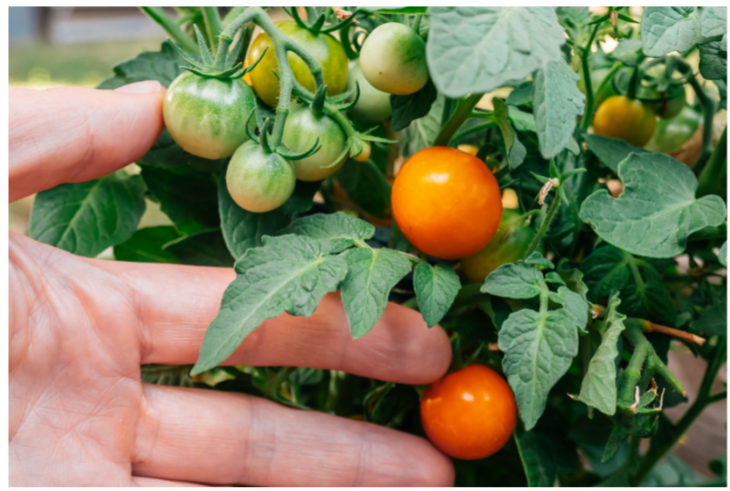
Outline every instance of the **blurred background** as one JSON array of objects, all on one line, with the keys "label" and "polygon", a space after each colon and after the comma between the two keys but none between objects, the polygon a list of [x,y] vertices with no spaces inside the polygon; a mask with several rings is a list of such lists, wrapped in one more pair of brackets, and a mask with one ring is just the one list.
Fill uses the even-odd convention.
[{"label": "blurred background", "polygon": [[[63,86],[79,86],[92,88],[111,75],[115,65],[134,57],[142,51],[157,50],[166,38],[164,31],[135,7],[9,7],[9,86],[42,89]],[[706,463],[727,451],[727,403],[723,401],[708,408],[674,449],[672,458],[678,457],[688,465],[686,483],[691,483],[694,473],[711,476]],[[686,387],[690,401],[694,398],[704,370],[704,361],[695,358],[683,345],[675,344],[670,354],[670,367]],[[33,196],[10,204],[9,228],[25,235],[33,200]],[[147,209],[139,227],[170,224],[169,220],[154,202],[147,200]],[[687,403],[665,411],[669,418],[676,422],[687,409]],[[720,133],[726,122],[726,111],[721,111],[716,120]],[[271,16],[280,21],[287,16],[280,8],[271,9]],[[642,8],[633,6],[630,14],[640,19]],[[616,45],[609,40],[602,48],[609,53]],[[677,465],[668,466],[665,462],[667,474],[676,473]],[[111,249],[101,254],[101,258],[112,259]],[[666,483],[677,483],[677,476],[668,476]],[[726,381],[726,372],[724,367],[719,377]],[[590,7],[597,14],[605,7]],[[497,93],[493,94],[504,98],[509,92]],[[135,173],[136,164],[127,169]],[[723,390],[719,381],[716,390]],[[174,9],[168,9],[174,18]]]}]

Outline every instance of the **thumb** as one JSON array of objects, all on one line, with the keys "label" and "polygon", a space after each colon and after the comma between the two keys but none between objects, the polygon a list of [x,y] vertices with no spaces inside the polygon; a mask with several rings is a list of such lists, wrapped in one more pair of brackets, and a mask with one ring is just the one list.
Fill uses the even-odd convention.
[{"label": "thumb", "polygon": [[62,183],[88,181],[113,172],[139,159],[151,148],[163,129],[162,103],[165,89],[158,81],[145,81],[125,86],[113,91],[69,87],[39,91],[30,89],[10,88],[9,99],[9,197],[11,202]]}]

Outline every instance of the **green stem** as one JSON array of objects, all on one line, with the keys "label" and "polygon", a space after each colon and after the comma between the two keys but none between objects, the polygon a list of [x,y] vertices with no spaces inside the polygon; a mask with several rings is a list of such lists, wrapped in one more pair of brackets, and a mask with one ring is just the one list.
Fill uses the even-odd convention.
[{"label": "green stem", "polygon": [[714,194],[724,198],[726,196],[727,156],[727,143],[726,138],[727,126],[726,126],[718,143],[708,160],[698,179],[697,197],[701,197],[710,194]]},{"label": "green stem", "polygon": [[628,88],[627,93],[627,97],[632,100],[636,99],[640,70],[638,66],[633,68],[632,76]]},{"label": "green stem", "polygon": [[353,50],[352,45],[350,41],[350,34],[351,24],[347,23],[340,31],[340,42],[344,50],[346,55],[349,60],[354,60],[358,58],[358,53]]},{"label": "green stem", "polygon": [[447,146],[456,132],[471,115],[472,111],[484,94],[472,94],[460,100],[456,108],[448,120],[434,140],[433,146]]},{"label": "green stem", "polygon": [[491,122],[483,123],[472,127],[458,133],[450,140],[455,144],[465,137],[469,135],[483,130],[492,127],[497,126],[496,122]]},{"label": "green stem", "polygon": [[416,17],[412,26],[412,28],[420,37],[419,29],[421,21],[423,16],[420,15],[416,15]]},{"label": "green stem", "polygon": [[597,23],[594,28],[588,42],[586,47],[584,47],[581,53],[581,62],[586,93],[586,100],[585,111],[581,127],[586,131],[590,125],[593,110],[594,100],[594,95],[592,85],[591,72],[589,62],[590,60],[591,48],[601,24]]},{"label": "green stem", "polygon": [[193,40],[183,33],[179,26],[170,19],[161,7],[140,7],[140,9],[154,21],[163,28],[170,37],[179,44],[189,53],[198,54],[200,53],[198,46]]},{"label": "green stem", "polygon": [[662,445],[651,448],[643,457],[639,463],[638,471],[631,480],[632,485],[639,485],[654,466],[677,442],[686,432],[696,419],[708,405],[716,401],[716,397],[722,394],[710,395],[710,391],[718,373],[725,361],[726,345],[723,341],[712,351],[696,400],[678,422],[671,433],[670,441]]},{"label": "green stem", "polygon": [[538,249],[541,242],[546,234],[550,224],[560,204],[561,200],[560,193],[556,193],[548,212],[541,224],[540,228],[530,244],[524,256],[525,259]]},{"label": "green stem", "polygon": [[215,52],[218,44],[218,40],[220,35],[223,30],[219,13],[217,7],[201,7],[209,43],[211,51]]}]

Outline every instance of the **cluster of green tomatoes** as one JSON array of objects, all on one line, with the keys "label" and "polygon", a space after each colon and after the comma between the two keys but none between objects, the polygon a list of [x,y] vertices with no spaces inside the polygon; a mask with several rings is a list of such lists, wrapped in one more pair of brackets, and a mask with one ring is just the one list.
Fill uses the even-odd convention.
[{"label": "cluster of green tomatoes", "polygon": [[428,80],[424,41],[412,28],[400,23],[383,24],[371,32],[362,45],[359,61],[348,67],[348,58],[340,42],[328,33],[315,33],[293,21],[283,21],[276,24],[278,29],[305,50],[321,65],[324,86],[318,91],[309,66],[296,53],[287,53],[289,67],[296,81],[309,92],[316,93],[311,100],[293,97],[281,137],[282,146],[270,148],[269,124],[258,124],[255,115],[258,99],[265,109],[276,108],[279,103],[280,83],[274,45],[268,33],[258,34],[248,50],[244,70],[220,75],[193,69],[181,75],[170,85],[164,101],[163,112],[166,127],[175,142],[186,151],[196,156],[213,160],[231,157],[226,173],[227,186],[231,196],[240,207],[252,212],[263,213],[281,206],[292,194],[297,179],[304,181],[319,181],[336,172],[349,157],[361,162],[368,161],[371,146],[366,139],[352,146],[341,122],[324,108],[325,95],[333,101],[348,103],[339,107],[353,118],[367,123],[380,123],[391,115],[390,94],[403,95],[411,94],[423,88]]}]

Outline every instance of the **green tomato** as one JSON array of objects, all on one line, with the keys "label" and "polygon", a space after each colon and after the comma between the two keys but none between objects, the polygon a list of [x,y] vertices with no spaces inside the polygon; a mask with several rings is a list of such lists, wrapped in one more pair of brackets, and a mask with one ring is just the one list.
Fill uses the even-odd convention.
[{"label": "green tomato", "polygon": [[525,225],[525,221],[517,210],[509,209],[504,209],[497,233],[483,249],[476,253],[461,260],[461,267],[468,279],[474,283],[482,283],[489,274],[500,266],[509,263],[517,264],[518,260],[522,259],[535,235],[535,232],[531,226]]},{"label": "green tomato", "polygon": [[163,115],[166,127],[174,141],[186,151],[199,157],[214,160],[231,156],[241,144],[248,140],[244,122],[254,108],[255,97],[251,88],[241,79],[223,81],[218,79],[199,76],[190,72],[186,72],[175,79],[167,90],[163,104]]},{"label": "green tomato", "polygon": [[690,107],[685,106],[678,115],[670,119],[662,119],[658,120],[654,134],[652,138],[645,147],[648,150],[663,153],[670,153],[680,149],[688,140],[690,140],[702,123],[702,116]]},{"label": "green tomato", "polygon": [[381,25],[371,32],[363,44],[360,54],[360,62],[363,74],[370,84],[375,88],[386,93],[398,95],[408,95],[416,92],[425,86],[429,77],[428,68],[426,60],[426,46],[424,41],[411,27],[398,23],[387,23]]},{"label": "green tomato", "polygon": [[284,129],[282,141],[290,150],[297,153],[306,151],[312,147],[318,139],[321,147],[316,153],[303,159],[293,161],[296,173],[296,178],[305,181],[316,181],[324,179],[338,170],[347,158],[346,154],[336,166],[324,169],[322,167],[330,166],[344,152],[347,141],[346,137],[339,125],[331,118],[325,114],[316,116],[308,106],[302,106],[291,113],[287,119]]},{"label": "green tomato", "polygon": [[685,106],[686,102],[686,94],[684,86],[680,85],[675,88],[670,88],[671,91],[657,92],[657,98],[664,99],[659,102],[652,102],[651,105],[658,117],[664,119],[669,119],[673,118],[679,114]]},{"label": "green tomato", "polygon": [[364,76],[359,62],[355,62],[350,71],[347,86],[348,91],[356,89],[356,81],[359,85],[360,91],[360,95],[357,102],[349,111],[350,117],[366,122],[370,122],[379,123],[391,116],[392,112],[390,101],[390,95],[375,88],[370,84]]},{"label": "green tomato", "polygon": [[[327,87],[327,95],[332,96],[342,93],[346,86],[348,74],[348,60],[343,47],[331,34],[320,34],[316,36],[306,29],[299,27],[295,21],[283,21],[276,24],[281,31],[304,49],[316,60],[322,65],[324,82]],[[250,66],[261,56],[265,48],[269,48],[263,58],[250,74],[253,87],[259,98],[272,108],[278,104],[280,87],[279,80],[273,71],[279,72],[273,45],[269,36],[265,33],[260,33],[250,46],[245,65]],[[296,54],[289,52],[287,56],[292,71],[296,80],[311,92],[315,93],[315,81],[305,62]]]},{"label": "green tomato", "polygon": [[226,180],[228,191],[235,202],[244,209],[251,212],[260,213],[270,211],[279,207],[292,195],[295,185],[296,179],[293,165],[288,161],[276,153],[265,152],[257,142],[248,141],[237,149],[231,158],[226,175]]}]

